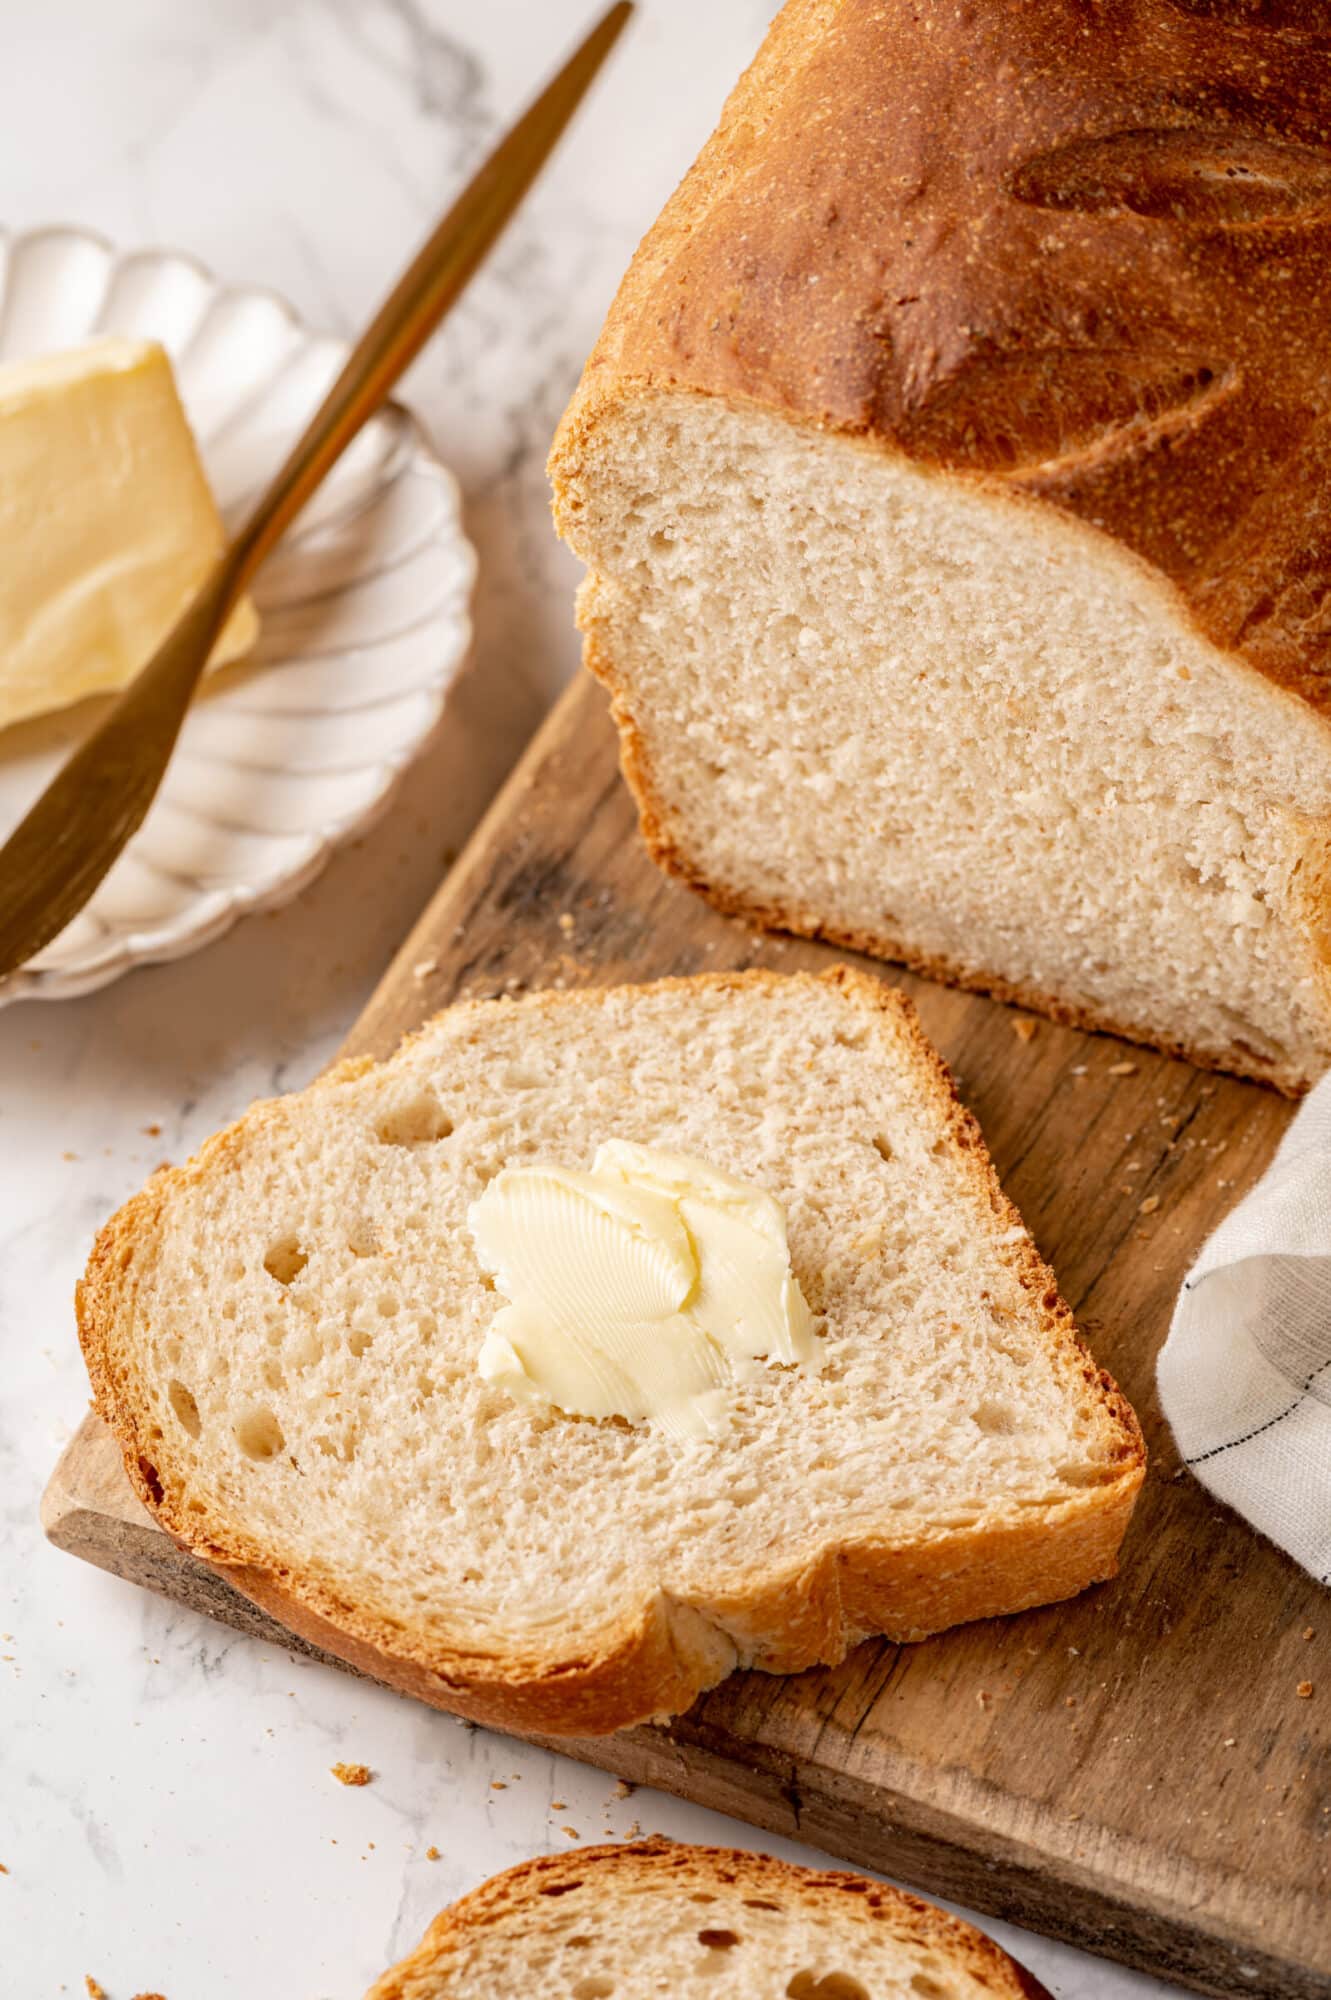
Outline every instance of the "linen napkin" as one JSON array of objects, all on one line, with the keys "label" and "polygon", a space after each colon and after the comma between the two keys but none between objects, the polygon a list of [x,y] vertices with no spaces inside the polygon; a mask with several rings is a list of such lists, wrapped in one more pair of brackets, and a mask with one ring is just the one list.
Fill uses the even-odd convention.
[{"label": "linen napkin", "polygon": [[1331,1081],[1328,1076],[1306,1097],[1266,1174],[1211,1235],[1183,1285],[1157,1369],[1161,1401],[1183,1459],[1198,1479],[1326,1584],[1331,1584]]}]

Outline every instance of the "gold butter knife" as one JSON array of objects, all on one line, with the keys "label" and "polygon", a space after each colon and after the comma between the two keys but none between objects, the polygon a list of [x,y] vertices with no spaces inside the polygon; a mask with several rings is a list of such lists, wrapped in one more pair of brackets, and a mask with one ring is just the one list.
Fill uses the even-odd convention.
[{"label": "gold butter knife", "polygon": [[452,306],[539,172],[632,11],[631,0],[617,0],[485,162],[445,215],[354,347],[335,383],[245,524],[222,555],[167,638],[37,800],[0,851],[0,978],[13,971],[60,933],[89,898],[141,823],[162,779],[189,703],[225,619],[259,566]]}]

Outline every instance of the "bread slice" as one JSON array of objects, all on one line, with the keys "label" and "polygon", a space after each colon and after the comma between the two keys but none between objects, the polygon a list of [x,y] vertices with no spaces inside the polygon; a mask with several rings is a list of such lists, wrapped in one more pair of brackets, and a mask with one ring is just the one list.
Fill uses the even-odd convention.
[{"label": "bread slice", "polygon": [[660,1995],[718,1991],[729,2000],[1052,2000],[1046,1989],[983,1933],[913,1896],[855,1874],[796,1867],[754,1852],[683,1845],[657,1838],[531,1860],[498,1875],[436,1917],[418,1950],[376,1982],[365,2000],[659,2000]]},{"label": "bread slice", "polygon": [[1312,48],[1167,0],[1106,0],[1088,36],[1078,0],[980,0],[977,6],[789,0],[696,164],[637,253],[553,447],[558,527],[590,572],[578,605],[589,667],[612,689],[626,766],[653,856],[727,910],[915,965],[925,972],[1298,1091],[1331,1063],[1331,678],[1328,674],[1328,331],[1315,306],[1331,263],[1331,35]]},{"label": "bread slice", "polygon": [[[1093,1363],[907,1002],[875,980],[842,967],[821,977],[742,974],[458,1005],[432,1021],[387,1063],[345,1062],[301,1094],[258,1105],[181,1170],[164,1170],[102,1230],[78,1295],[79,1325],[100,1411],[118,1434],[136,1488],[167,1530],[299,1633],[427,1701],[500,1726],[592,1734],[683,1707],[739,1665],[786,1672],[837,1659],[870,1632],[915,1640],[951,1624],[1062,1598],[1110,1574],[1144,1467],[1133,1413]],[[740,1389],[720,1440],[675,1442],[652,1429],[532,1412],[481,1379],[476,1358],[497,1306],[466,1226],[468,1207],[504,1165],[542,1160],[581,1166],[611,1137],[682,1150],[770,1191],[785,1207],[793,1271],[826,1334],[820,1375],[770,1368]]]}]

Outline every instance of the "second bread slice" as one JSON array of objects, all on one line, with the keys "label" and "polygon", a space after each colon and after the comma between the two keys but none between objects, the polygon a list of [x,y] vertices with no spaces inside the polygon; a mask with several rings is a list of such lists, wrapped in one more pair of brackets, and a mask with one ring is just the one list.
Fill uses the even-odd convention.
[{"label": "second bread slice", "polygon": [[[423,1699],[499,1726],[593,1734],[682,1708],[736,1666],[788,1672],[835,1660],[870,1632],[912,1641],[952,1624],[1063,1598],[1110,1574],[1144,1468],[1140,1434],[1127,1403],[1092,1361],[907,1002],[875,980],[841,968],[821,978],[754,973],[455,1006],[383,1063],[344,1063],[303,1093],[257,1106],[181,1170],[163,1170],[102,1231],[79,1294],[80,1329],[100,1411],[116,1432],[138,1491],[169,1532],[299,1633]],[[467,1210],[501,1168],[538,1161],[583,1168],[608,1138],[688,1153],[773,1194],[785,1211],[793,1272],[822,1329],[821,1372],[771,1368],[735,1389],[721,1436],[681,1442],[639,1425],[532,1412],[481,1377],[476,1358],[498,1304],[467,1229]]]}]

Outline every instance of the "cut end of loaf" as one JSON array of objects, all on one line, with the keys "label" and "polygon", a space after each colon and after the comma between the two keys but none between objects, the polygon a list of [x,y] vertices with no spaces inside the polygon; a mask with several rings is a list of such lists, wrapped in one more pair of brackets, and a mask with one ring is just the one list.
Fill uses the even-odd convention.
[{"label": "cut end of loaf", "polygon": [[1168,585],[1107,538],[1033,500],[724,398],[622,384],[575,403],[553,458],[560,528],[591,570],[579,601],[589,667],[610,687],[648,844],[657,859],[731,912],[914,965],[922,971],[1298,1092],[1331,1063],[1331,730],[1324,719],[1199,634]]},{"label": "cut end of loaf", "polygon": [[742,1850],[696,1847],[656,1838],[533,1860],[495,1877],[436,1917],[419,1949],[378,1981],[365,2000],[524,2000],[537,1991],[551,2000],[637,2000],[720,1985],[730,2000],[1051,2000],[1045,1989],[983,1933],[916,1897],[854,1873],[798,1867]]},{"label": "cut end of loaf", "polygon": [[[344,1065],[300,1095],[257,1107],[183,1169],[163,1172],[102,1231],[79,1294],[80,1328],[100,1410],[118,1433],[135,1486],[168,1530],[304,1636],[425,1699],[498,1725],[589,1735],[681,1708],[737,1665],[787,1672],[838,1658],[870,1632],[914,1640],[951,1624],[1056,1600],[1111,1574],[1144,1464],[1133,1413],[1084,1351],[1051,1276],[997,1184],[979,1135],[905,1001],[876,981],[842,967],[820,978],[753,973],[456,1006],[383,1063]],[[503,1167],[543,1158],[584,1165],[608,1137],[691,1153],[774,1194],[786,1214],[793,1271],[820,1323],[825,1362],[816,1377],[776,1369],[739,1388],[721,1440],[680,1442],[643,1429],[523,1410],[482,1378],[475,1362],[496,1302],[465,1222],[470,1205]]]}]

